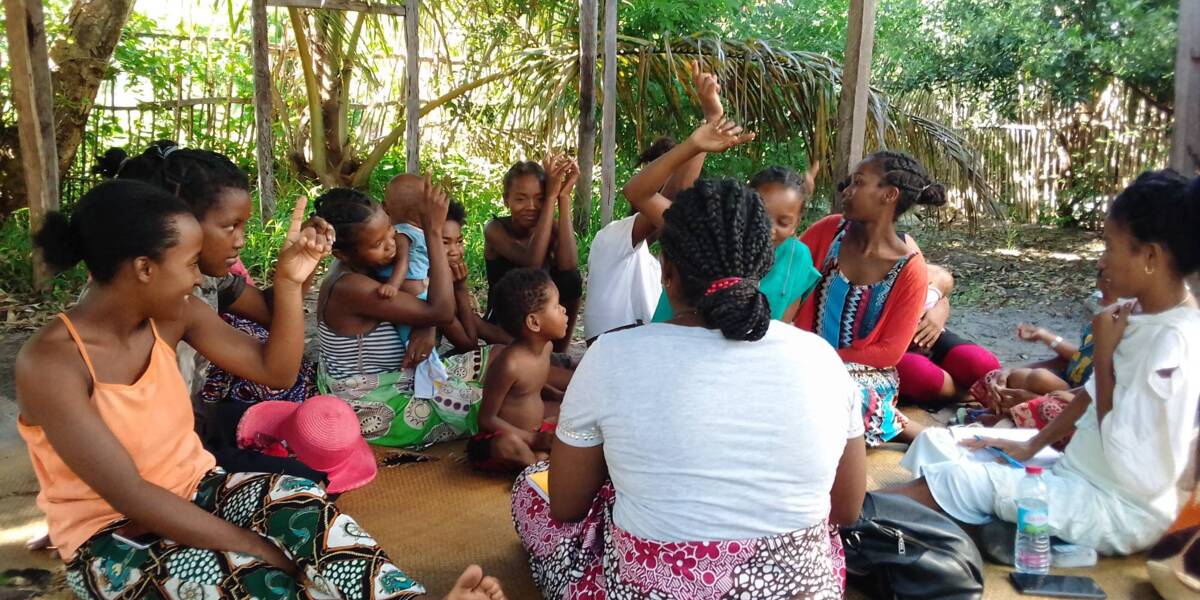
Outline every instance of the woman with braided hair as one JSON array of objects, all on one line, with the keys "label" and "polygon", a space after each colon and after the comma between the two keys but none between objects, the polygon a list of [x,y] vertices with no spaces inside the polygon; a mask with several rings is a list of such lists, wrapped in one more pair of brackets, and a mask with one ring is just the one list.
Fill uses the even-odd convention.
[{"label": "woman with braided hair", "polygon": [[851,375],[862,386],[862,410],[868,446],[876,446],[894,439],[910,442],[919,431],[896,408],[899,383],[896,367],[913,339],[924,305],[928,274],[924,259],[896,232],[895,221],[915,204],[939,206],[946,202],[944,187],[933,181],[915,158],[901,152],[883,151],[870,155],[855,167],[849,185],[842,193],[843,213],[826,217],[806,230],[800,239],[809,247],[822,277],[795,317],[794,325],[819,335],[837,350]]},{"label": "woman with braided hair", "polygon": [[819,337],[772,319],[768,300],[757,286],[773,263],[772,228],[756,192],[732,180],[703,180],[681,193],[665,213],[661,237],[663,282],[674,313],[670,321],[602,334],[577,368],[563,402],[550,462],[530,466],[513,486],[513,512],[516,528],[530,556],[534,578],[545,598],[577,598],[605,594],[610,598],[841,598],[841,546],[828,527],[856,520],[865,490],[863,426],[856,389],[835,352]]}]

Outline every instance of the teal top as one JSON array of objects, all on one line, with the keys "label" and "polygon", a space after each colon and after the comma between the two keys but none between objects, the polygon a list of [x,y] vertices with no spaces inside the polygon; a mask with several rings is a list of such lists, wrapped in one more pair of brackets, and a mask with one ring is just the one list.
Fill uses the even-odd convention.
[{"label": "teal top", "polygon": [[[771,310],[772,319],[781,320],[789,307],[807,296],[820,278],[820,273],[815,267],[808,247],[798,239],[792,237],[776,248],[774,264],[760,283],[760,289],[767,297]],[[661,295],[656,309],[652,318],[652,322],[663,322],[672,319],[673,315],[665,291]]]}]

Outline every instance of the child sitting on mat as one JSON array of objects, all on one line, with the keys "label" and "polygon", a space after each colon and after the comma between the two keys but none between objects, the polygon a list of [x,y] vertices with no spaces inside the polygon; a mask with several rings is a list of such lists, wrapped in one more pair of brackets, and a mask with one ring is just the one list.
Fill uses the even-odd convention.
[{"label": "child sitting on mat", "polygon": [[518,268],[507,273],[497,284],[493,294],[497,321],[515,339],[492,359],[484,375],[483,401],[479,415],[480,432],[469,441],[467,447],[468,459],[475,468],[491,471],[519,470],[546,458],[554,437],[555,422],[546,421],[542,390],[547,383],[551,365],[552,342],[566,335],[568,318],[566,309],[559,303],[558,289],[546,271],[533,268]]},{"label": "child sitting on mat", "polygon": [[378,296],[387,299],[394,297],[399,290],[425,300],[428,279],[429,259],[424,232],[420,227],[424,194],[424,180],[417,175],[401,174],[390,180],[385,191],[385,209],[395,230],[396,253],[391,265],[380,268],[377,275],[386,281],[378,289]]}]

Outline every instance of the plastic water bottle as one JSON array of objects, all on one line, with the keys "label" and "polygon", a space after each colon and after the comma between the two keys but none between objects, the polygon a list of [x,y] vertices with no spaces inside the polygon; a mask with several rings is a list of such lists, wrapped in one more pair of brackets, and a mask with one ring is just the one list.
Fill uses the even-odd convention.
[{"label": "plastic water bottle", "polygon": [[1020,483],[1017,492],[1017,520],[1015,546],[1015,569],[1020,572],[1038,574],[1045,574],[1049,572],[1051,561],[1048,498],[1047,488],[1042,478],[1042,467],[1027,466],[1025,476]]}]

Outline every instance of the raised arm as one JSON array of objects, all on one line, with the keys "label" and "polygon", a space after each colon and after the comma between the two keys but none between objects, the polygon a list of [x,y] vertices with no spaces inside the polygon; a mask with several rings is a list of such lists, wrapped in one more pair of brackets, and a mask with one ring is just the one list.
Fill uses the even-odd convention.
[{"label": "raised arm", "polygon": [[136,525],[182,545],[214,550],[238,552],[257,556],[278,567],[291,570],[290,562],[273,546],[252,531],[238,527],[205,511],[187,500],[143,479],[128,453],[106,425],[89,398],[90,383],[78,353],[68,341],[59,345],[33,343],[18,355],[15,369],[16,391],[23,422],[41,427],[51,445],[67,466],[119,513]]},{"label": "raised arm", "polygon": [[721,152],[754,139],[754,133],[744,133],[742,127],[723,117],[715,121],[702,124],[685,140],[638,172],[623,188],[622,192],[629,202],[657,228],[663,225],[663,214],[671,203],[660,191],[665,184],[679,168],[700,154],[711,152]]},{"label": "raised arm", "polygon": [[322,258],[330,253],[333,239],[311,227],[300,228],[308,200],[301,198],[294,209],[291,224],[277,262],[272,299],[272,313],[270,333],[265,345],[225,324],[216,313],[193,297],[185,310],[183,339],[212,362],[238,376],[273,387],[286,388],[293,384],[300,367],[304,344],[303,286]]},{"label": "raised arm", "polygon": [[545,160],[545,174],[546,180],[539,217],[534,227],[531,239],[528,244],[521,243],[514,239],[499,220],[493,219],[485,228],[485,246],[491,249],[497,254],[516,264],[527,267],[540,268],[545,264],[554,227],[555,200],[562,185],[566,166],[564,158],[560,155],[552,155]]},{"label": "raised arm", "polygon": [[[253,321],[269,329],[272,323],[274,288],[267,288],[262,290],[250,285],[245,285],[237,297],[227,308],[228,312]],[[334,228],[327,222],[319,216],[313,215],[303,222],[301,229],[313,229],[319,238],[324,237],[329,239],[331,244],[336,238]],[[307,295],[313,284],[317,272],[315,268],[302,285],[302,295]]]},{"label": "raised arm", "polygon": [[[576,236],[573,228],[571,204],[571,197],[579,176],[579,167],[575,161],[569,160],[565,168],[565,180],[557,196],[558,213],[556,234],[555,263],[555,268],[560,271],[570,271],[578,268],[578,253]],[[583,193],[590,193],[590,190],[584,190]],[[551,202],[548,197],[546,203]]]}]

